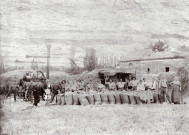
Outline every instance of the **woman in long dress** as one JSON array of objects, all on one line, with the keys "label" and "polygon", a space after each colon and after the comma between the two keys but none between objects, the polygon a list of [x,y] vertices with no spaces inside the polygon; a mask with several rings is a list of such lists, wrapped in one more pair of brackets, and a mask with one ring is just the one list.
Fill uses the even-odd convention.
[{"label": "woman in long dress", "polygon": [[181,84],[177,77],[175,77],[174,81],[170,83],[172,86],[172,92],[171,101],[175,104],[180,104],[181,102]]}]

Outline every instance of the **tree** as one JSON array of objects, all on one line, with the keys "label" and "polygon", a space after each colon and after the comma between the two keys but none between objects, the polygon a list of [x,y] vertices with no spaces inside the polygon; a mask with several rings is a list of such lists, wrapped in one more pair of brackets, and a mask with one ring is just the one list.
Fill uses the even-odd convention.
[{"label": "tree", "polygon": [[155,52],[163,52],[169,49],[169,47],[166,43],[165,45],[165,42],[159,40],[159,42],[158,40],[155,44],[151,43],[150,44],[148,47],[148,49],[150,49]]},{"label": "tree", "polygon": [[88,70],[89,71],[90,71],[94,70],[97,64],[97,60],[96,51],[94,48],[87,48],[86,51],[86,53],[84,57],[84,68]]},{"label": "tree", "polygon": [[31,62],[31,69],[36,70],[38,70],[38,64],[35,60],[34,62],[34,58]]},{"label": "tree", "polygon": [[181,84],[182,88],[181,86],[182,90],[183,94],[184,94],[188,93],[189,79],[189,73],[188,66],[186,67],[182,67],[178,69],[177,74],[180,78]]},{"label": "tree", "polygon": [[178,47],[178,50],[182,52],[189,52],[189,47],[184,45],[182,45]]}]

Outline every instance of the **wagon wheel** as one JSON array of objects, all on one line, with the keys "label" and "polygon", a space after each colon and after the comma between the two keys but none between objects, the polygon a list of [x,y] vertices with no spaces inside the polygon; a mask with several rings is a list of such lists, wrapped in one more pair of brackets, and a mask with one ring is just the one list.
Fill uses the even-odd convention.
[{"label": "wagon wheel", "polygon": [[40,71],[36,71],[32,73],[32,78],[35,80],[39,80],[37,81],[44,79],[45,79],[45,75]]}]

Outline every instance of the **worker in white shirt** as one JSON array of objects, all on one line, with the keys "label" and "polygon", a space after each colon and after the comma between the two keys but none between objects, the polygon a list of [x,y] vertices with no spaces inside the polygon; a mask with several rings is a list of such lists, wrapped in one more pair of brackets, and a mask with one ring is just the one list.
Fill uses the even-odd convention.
[{"label": "worker in white shirt", "polygon": [[102,92],[105,91],[105,87],[101,82],[100,80],[97,85],[97,90],[98,92]]},{"label": "worker in white shirt", "polygon": [[121,81],[123,80],[121,78],[119,82],[117,82],[117,87],[119,91],[123,91],[124,89],[125,82]]},{"label": "worker in white shirt", "polygon": [[106,77],[105,82],[105,84],[107,84],[110,91],[114,91],[118,89],[116,89],[116,85],[110,78],[110,82],[107,82],[108,78],[109,77]]},{"label": "worker in white shirt", "polygon": [[165,102],[169,101],[169,103],[171,103],[170,98],[167,92],[167,82],[166,78],[162,78],[159,83],[159,87],[161,91],[160,98],[161,102]]},{"label": "worker in white shirt", "polygon": [[157,82],[153,77],[152,79],[152,83],[150,87],[151,90],[157,90],[158,86]]},{"label": "worker in white shirt", "polygon": [[135,77],[134,76],[132,81],[131,81],[133,89],[133,90],[137,90],[138,81],[137,81]]},{"label": "worker in white shirt", "polygon": [[143,83],[145,87],[145,90],[148,90],[149,84],[150,83],[146,81],[146,78],[143,78]]},{"label": "worker in white shirt", "polygon": [[139,95],[137,96],[139,96],[141,100],[146,102],[148,97],[145,91],[145,86],[142,80],[140,80],[137,87],[137,91]]},{"label": "worker in white shirt", "polygon": [[140,80],[137,86],[137,91],[145,91],[145,86],[142,80]]}]

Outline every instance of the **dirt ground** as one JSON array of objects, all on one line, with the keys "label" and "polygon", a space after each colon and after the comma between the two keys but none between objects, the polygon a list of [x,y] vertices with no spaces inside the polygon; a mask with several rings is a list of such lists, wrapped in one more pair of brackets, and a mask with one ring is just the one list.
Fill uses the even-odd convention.
[{"label": "dirt ground", "polygon": [[1,121],[2,125],[2,133],[12,135],[90,135],[88,134],[95,135],[136,135],[155,135],[159,134],[168,135],[188,135],[189,131],[189,104],[177,105],[164,105],[160,104],[140,105],[118,105],[84,106],[64,106],[56,105],[46,106],[44,101],[40,102],[39,106],[31,109],[25,110],[26,108],[30,108],[32,105],[28,102],[19,101],[10,103],[8,99],[3,108],[4,116]]}]

